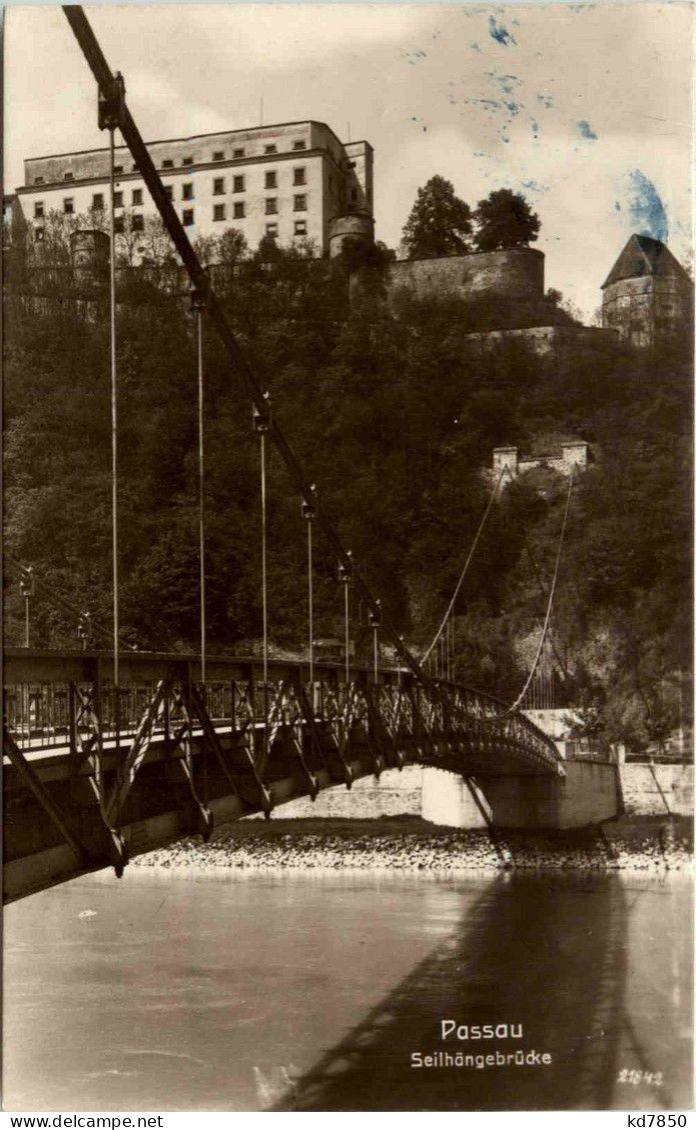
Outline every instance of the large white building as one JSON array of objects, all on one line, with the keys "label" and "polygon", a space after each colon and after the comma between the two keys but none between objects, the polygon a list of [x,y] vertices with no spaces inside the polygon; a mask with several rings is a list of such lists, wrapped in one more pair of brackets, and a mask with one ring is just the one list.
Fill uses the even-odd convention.
[{"label": "large white building", "polygon": [[[371,235],[373,207],[373,149],[367,141],[342,143],[324,122],[302,121],[148,143],[148,149],[189,236],[219,234],[230,226],[242,231],[252,249],[267,234],[287,245],[305,238],[313,243],[319,256],[329,253],[331,236],[358,223]],[[24,221],[38,242],[49,211],[86,217],[109,206],[109,152],[107,148],[25,159],[25,184],[17,189],[17,199]],[[116,148],[116,224],[137,231],[144,226],[144,218],[157,212],[127,147]]]}]

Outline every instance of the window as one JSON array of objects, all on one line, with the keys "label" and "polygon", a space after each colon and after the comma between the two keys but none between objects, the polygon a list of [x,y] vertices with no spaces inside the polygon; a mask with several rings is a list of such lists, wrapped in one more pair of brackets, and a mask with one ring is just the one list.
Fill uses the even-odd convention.
[{"label": "window", "polygon": [[114,165],[114,173],[119,174],[119,173],[123,173],[124,167],[122,164],[116,164],[118,165]]},{"label": "window", "polygon": [[64,214],[74,214],[74,198],[64,198],[63,203],[63,210]]},{"label": "window", "polygon": [[114,207],[117,208],[123,207],[123,191],[115,191],[114,194]]},{"label": "window", "polygon": [[213,181],[213,195],[219,195],[224,194],[225,190],[225,183],[224,178],[215,178]]},{"label": "window", "polygon": [[265,202],[265,214],[277,214],[277,198],[267,198]]},{"label": "window", "polygon": [[293,150],[297,151],[298,150],[302,150],[306,148],[306,143],[304,139],[298,139],[293,142]]},{"label": "window", "polygon": [[182,200],[192,200],[194,197],[193,184],[189,182],[190,183],[184,183],[182,187]]},{"label": "window", "polygon": [[212,160],[216,162],[224,160],[224,151],[214,151],[212,156]]},{"label": "window", "polygon": [[267,223],[266,226],[266,235],[273,238],[277,237],[278,233],[278,223]]},{"label": "window", "polygon": [[64,180],[69,181],[73,180],[74,176],[73,172],[67,170],[64,174]]},{"label": "window", "polygon": [[163,186],[165,194],[170,201],[173,200],[173,186],[170,184]]},{"label": "window", "polygon": [[294,211],[306,211],[307,207],[307,199],[306,195],[295,195],[294,198],[294,206],[293,204]]},{"label": "window", "polygon": [[245,179],[244,175],[238,175],[233,177],[233,192],[237,193],[245,191]]},{"label": "window", "polygon": [[34,184],[43,184],[44,182],[44,177],[42,176],[38,176],[34,178]]},{"label": "window", "polygon": [[234,203],[234,208],[233,215],[235,219],[241,219],[245,218],[245,203],[242,201],[238,201]]},{"label": "window", "polygon": [[37,227],[34,231],[34,238],[36,242],[42,242],[44,239],[44,227]]},{"label": "window", "polygon": [[182,220],[183,226],[194,226],[194,209],[184,209],[182,215]]},{"label": "window", "polygon": [[34,218],[44,218],[44,203],[37,201],[34,205]]},{"label": "window", "polygon": [[295,221],[294,226],[294,234],[300,236],[305,236],[307,233],[307,223],[304,219],[299,221]]},{"label": "window", "polygon": [[122,234],[124,230],[124,216],[118,216],[114,218],[114,231],[118,234]]},{"label": "window", "polygon": [[104,195],[101,193],[94,193],[92,199],[92,203],[91,207],[92,211],[103,211],[104,207]]},{"label": "window", "polygon": [[350,161],[349,164],[350,168],[355,168],[356,166],[356,162],[354,161]]},{"label": "window", "polygon": [[162,168],[166,169],[170,169],[174,167],[174,163],[172,159],[166,159],[162,161]]},{"label": "window", "polygon": [[265,173],[265,189],[273,189],[277,188],[277,175],[276,171],[269,171]]},{"label": "window", "polygon": [[142,214],[134,214],[132,217],[131,227],[133,231],[144,231],[144,218]]},{"label": "window", "polygon": [[277,153],[277,146],[274,144],[269,144],[264,147],[264,154],[273,154]]},{"label": "window", "polygon": [[225,204],[215,204],[213,207],[213,221],[224,221],[226,217],[225,214]]},{"label": "window", "polygon": [[351,202],[355,202],[357,199],[357,190],[353,187],[350,194]]},{"label": "window", "polygon": [[182,159],[182,165],[185,166],[189,166],[193,165],[193,157],[191,156],[187,156]]},{"label": "window", "polygon": [[306,184],[306,171],[304,167],[303,167],[293,169],[293,183],[295,186],[304,185]]},{"label": "window", "polygon": [[233,151],[233,159],[243,158],[245,155],[245,148],[234,148]]},{"label": "window", "polygon": [[132,205],[137,206],[142,205],[143,201],[143,189],[134,189],[132,193]]}]

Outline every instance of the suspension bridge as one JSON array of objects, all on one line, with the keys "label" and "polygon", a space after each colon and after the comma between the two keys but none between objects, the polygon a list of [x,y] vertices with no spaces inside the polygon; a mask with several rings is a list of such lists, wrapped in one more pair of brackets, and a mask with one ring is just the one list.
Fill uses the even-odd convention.
[{"label": "suspension bridge", "polygon": [[[511,706],[454,681],[451,660],[453,607],[498,485],[494,489],[451,602],[430,647],[419,660],[391,626],[322,505],[319,494],[274,417],[269,398],[244,357],[206,273],[192,247],[127,106],[123,78],[112,73],[81,7],[63,9],[98,86],[98,123],[110,135],[110,316],[113,617],[110,650],[50,651],[30,648],[28,610],[36,578],[26,566],[21,577],[28,618],[24,648],[6,648],[4,742],[5,786],[4,895],[6,902],[109,864],[121,875],[130,857],[196,832],[208,839],[215,825],[258,812],[267,815],[285,802],[391,769],[414,763],[447,770],[463,778],[477,808],[489,823],[510,826],[568,824],[567,809],[577,809],[576,823],[594,823],[615,813],[616,801],[614,766],[576,766],[562,760],[554,742],[519,711],[547,638],[572,487],[571,476],[541,641],[526,685]],[[118,432],[118,351],[115,287],[114,136],[119,129],[190,279],[197,349],[199,494],[200,646],[195,656],[125,651],[119,622]],[[203,323],[217,333],[252,408],[254,430],[258,438],[261,484],[261,591],[263,640],[260,659],[208,655],[206,637],[203,388]],[[284,462],[307,534],[308,661],[278,662],[269,653],[267,570],[266,459],[269,442]],[[322,663],[315,658],[313,607],[313,538],[316,532],[333,553],[343,594],[345,635],[342,662]],[[374,642],[372,667],[357,666],[351,659],[350,606],[357,598],[366,611]],[[105,631],[82,613],[81,632],[85,646]],[[379,663],[379,638],[387,641],[397,662],[392,670]],[[433,669],[434,650],[446,659]]]}]

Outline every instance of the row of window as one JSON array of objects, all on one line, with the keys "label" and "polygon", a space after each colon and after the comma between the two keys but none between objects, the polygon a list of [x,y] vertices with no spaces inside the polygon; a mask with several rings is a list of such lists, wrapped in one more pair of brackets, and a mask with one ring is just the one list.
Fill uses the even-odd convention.
[{"label": "row of window", "polygon": [[[307,210],[307,194],[296,194],[293,198],[293,212],[302,212]],[[267,197],[264,202],[266,215],[278,214],[278,197]],[[234,201],[232,217],[239,219],[245,218],[246,212],[246,201]],[[104,211],[104,194],[94,194],[91,207],[91,211]],[[226,206],[222,204],[215,204],[213,210],[213,220],[222,220],[226,219]],[[75,213],[74,198],[68,197],[63,199],[63,214],[70,215]],[[34,211],[34,219],[44,219],[44,202],[35,202]],[[193,185],[184,185],[182,199],[187,201],[193,199]],[[133,190],[133,205],[142,205],[142,190]],[[123,192],[114,193],[115,208],[123,208]],[[173,186],[164,186],[170,200],[173,200]],[[142,215],[137,215],[132,218],[142,220]]]},{"label": "row of window", "polygon": [[[295,168],[293,172],[293,187],[306,185],[306,168]],[[246,192],[246,179],[243,174],[232,178],[233,184],[232,193]],[[105,203],[104,193],[94,193],[92,199],[91,211],[100,211],[104,209]],[[265,173],[265,189],[272,190],[277,188],[277,174],[274,170]],[[189,182],[182,185],[181,199],[186,201],[194,199],[194,184]],[[225,195],[225,178],[214,178],[213,183],[213,195]],[[137,188],[132,190],[131,200],[132,206],[141,206],[143,202],[143,189]],[[63,213],[74,214],[74,197],[63,198]],[[34,205],[34,218],[44,218],[44,201],[36,201]],[[114,191],[114,207],[119,208],[124,207],[124,191]],[[165,192],[173,201],[174,185],[165,185]],[[304,210],[305,205],[298,205],[296,201],[304,199],[300,196],[295,196],[295,211]]]},{"label": "row of window", "polygon": [[[232,159],[240,159],[246,157],[246,151],[245,147],[237,147],[232,149]],[[217,150],[212,152],[212,161],[217,162],[224,161],[228,154],[223,150]],[[274,143],[269,143],[264,146],[264,155],[273,155],[278,153],[278,146]],[[306,141],[302,139],[293,140],[292,151],[300,151],[306,149]],[[170,169],[175,167],[175,163],[173,159],[162,159],[162,169]],[[190,166],[194,164],[194,160],[192,156],[188,156],[181,159],[181,166]]]},{"label": "row of window", "polygon": [[[144,231],[144,217],[140,213],[131,217],[131,232]],[[307,220],[296,220],[294,224],[294,236],[307,236]],[[194,226],[194,209],[184,209],[182,215],[183,226]],[[278,223],[266,223],[265,231],[266,235],[274,238],[278,237]],[[117,234],[124,233],[124,216],[115,217],[114,227]],[[44,238],[44,227],[38,227],[33,230],[35,242],[42,242]],[[214,220],[225,220],[224,205],[217,205],[214,209],[215,214],[220,207],[223,211],[222,215],[214,214]]]},{"label": "row of window", "polygon": [[[213,206],[213,222],[225,221],[228,219],[227,207],[225,204],[217,204]],[[246,215],[245,202],[235,202],[232,209],[231,218],[235,220],[245,219]],[[306,220],[295,221],[295,234],[306,234],[306,230],[307,224]],[[266,215],[273,215],[278,214],[277,207],[266,207]],[[295,207],[294,211],[301,211],[306,210],[306,207]],[[275,205],[276,202],[271,202]]]},{"label": "row of window", "polygon": [[[246,157],[246,149],[242,147],[232,148],[232,160]],[[226,160],[226,153],[223,149],[212,152],[212,161],[217,162]],[[293,151],[300,151],[306,149],[306,141],[302,139],[296,139],[292,145]],[[277,154],[278,149],[276,144],[266,144],[264,148],[264,155],[270,155]],[[189,167],[194,165],[194,159],[191,154],[181,159],[181,167]],[[161,167],[165,169],[172,169],[176,166],[174,159],[163,159]],[[63,177],[64,181],[74,181],[74,172],[69,170],[64,172]],[[123,164],[114,165],[114,172],[121,175],[124,171]],[[36,176],[33,183],[38,185],[45,183],[45,178],[41,176]],[[137,165],[133,164],[132,171],[137,172]]]}]

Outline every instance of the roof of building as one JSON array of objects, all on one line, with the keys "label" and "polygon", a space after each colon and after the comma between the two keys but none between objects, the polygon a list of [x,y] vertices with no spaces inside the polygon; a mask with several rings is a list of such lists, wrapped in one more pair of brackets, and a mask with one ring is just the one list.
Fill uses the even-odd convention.
[{"label": "roof of building", "polygon": [[604,283],[602,289],[622,279],[650,276],[675,276],[690,281],[687,273],[665,244],[647,235],[633,234],[627,242]]},{"label": "roof of building", "polygon": [[[370,144],[364,141],[345,143],[341,142],[333,129],[325,123],[314,119],[303,119],[301,120],[219,130],[203,133],[172,138],[156,139],[145,142],[146,147],[184,142],[191,142],[210,139],[235,134],[242,134],[254,132],[263,133],[270,133],[275,130],[292,126],[317,125],[328,130],[341,145]],[[82,156],[100,152],[109,153],[109,146],[70,151],[25,158],[24,164],[64,157]],[[128,145],[123,144],[115,146],[116,153],[128,152]]]}]

